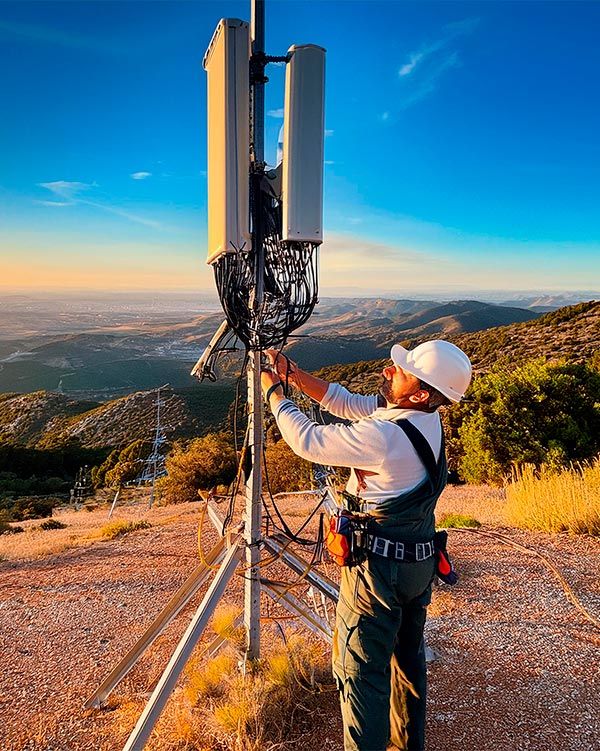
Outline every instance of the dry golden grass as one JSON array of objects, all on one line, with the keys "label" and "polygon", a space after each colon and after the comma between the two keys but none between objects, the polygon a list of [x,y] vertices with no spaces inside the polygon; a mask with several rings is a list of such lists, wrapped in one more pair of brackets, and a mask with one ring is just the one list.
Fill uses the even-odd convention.
[{"label": "dry golden grass", "polygon": [[[286,743],[297,734],[295,719],[298,712],[310,711],[323,684],[330,679],[329,660],[325,650],[297,635],[290,635],[283,644],[264,650],[267,654],[244,675],[240,671],[239,652],[228,645],[218,656],[207,660],[198,654],[187,665],[183,690],[176,693],[169,705],[167,717],[160,725],[161,745],[156,747],[156,751],[168,751],[176,748],[203,749],[214,751],[272,751],[286,747]],[[224,607],[216,615],[212,628],[220,634],[231,632],[237,614]],[[172,717],[181,717],[179,723],[174,723]]]},{"label": "dry golden grass", "polygon": [[[214,747],[205,743],[204,739],[205,735],[200,719],[193,711],[191,706],[179,699],[179,693],[175,694],[175,700],[168,703],[159,719],[154,732],[145,746],[148,751],[214,751]],[[111,698],[110,704],[111,714],[111,723],[106,732],[110,734],[112,742],[109,747],[114,748],[114,740],[117,736],[119,745],[123,745],[131,732],[144,708],[145,702],[141,700],[134,700],[124,697]]]},{"label": "dry golden grass", "polygon": [[236,626],[236,621],[242,613],[239,607],[227,604],[223,604],[214,613],[211,623],[212,628],[217,635],[229,640],[233,647],[242,650],[245,646],[245,630],[243,625]]},{"label": "dry golden grass", "polygon": [[152,525],[146,519],[134,520],[136,521],[116,520],[104,525],[99,531],[99,535],[104,538],[110,540],[137,531],[150,528]]},{"label": "dry golden grass", "polygon": [[464,485],[458,486],[451,485],[447,486],[438,502],[436,509],[436,516],[437,520],[448,514],[457,514],[472,517],[485,525],[496,526],[502,526],[506,524],[504,508],[505,504],[504,489],[482,485]]},{"label": "dry golden grass", "polygon": [[545,471],[537,472],[532,466],[526,466],[514,472],[512,481],[506,486],[506,518],[509,523],[519,527],[550,532],[568,531],[572,533],[583,534],[600,535],[600,458],[592,464],[577,466],[561,471]]},{"label": "dry golden grass", "polygon": [[237,662],[233,655],[224,653],[207,661],[202,666],[202,658],[196,658],[188,662],[185,670],[186,684],[184,691],[185,696],[191,705],[195,706],[209,698],[215,698],[223,695],[226,685],[223,677],[232,674],[236,668]]},{"label": "dry golden grass", "polygon": [[[70,507],[54,508],[53,517],[66,525],[65,529],[47,530],[40,529],[41,519],[18,522],[26,530],[22,533],[13,535],[0,535],[0,560],[17,561],[30,560],[57,554],[69,549],[102,543],[103,538],[100,531],[107,523],[110,504],[92,504],[97,506],[88,512],[87,506],[78,511]],[[120,518],[128,522],[135,522],[143,518],[148,520],[154,527],[170,525],[188,517],[190,521],[199,515],[198,504],[183,504],[177,507],[162,508],[154,506],[148,510],[147,491],[141,493],[135,489],[126,496],[127,503],[118,505],[116,512]]]}]

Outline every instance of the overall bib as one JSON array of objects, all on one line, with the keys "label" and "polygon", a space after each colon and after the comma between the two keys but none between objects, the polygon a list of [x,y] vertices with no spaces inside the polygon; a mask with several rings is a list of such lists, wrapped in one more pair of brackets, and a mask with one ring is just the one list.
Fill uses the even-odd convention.
[{"label": "overall bib", "polygon": [[[340,591],[333,642],[333,671],[339,690],[344,729],[344,751],[384,751],[390,741],[401,749],[424,751],[426,695],[426,670],[423,633],[435,569],[435,556],[419,561],[399,561],[369,553],[367,559],[359,565],[342,568]],[[416,427],[404,419],[396,423],[406,434],[427,471],[427,478],[413,490],[387,501],[370,512],[369,532],[391,540],[411,543],[432,541],[435,531],[434,508],[448,480],[443,434],[439,461],[435,460],[431,446]]]}]

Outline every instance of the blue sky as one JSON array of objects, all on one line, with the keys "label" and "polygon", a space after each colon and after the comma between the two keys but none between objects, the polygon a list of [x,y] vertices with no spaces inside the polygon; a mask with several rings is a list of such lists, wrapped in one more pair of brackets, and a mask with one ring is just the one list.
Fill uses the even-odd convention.
[{"label": "blue sky", "polygon": [[[561,2],[294,2],[267,0],[267,52],[280,55],[293,43],[318,43],[327,49],[325,204],[326,241],[320,255],[323,292],[410,293],[437,291],[600,289],[600,48],[600,3]],[[212,274],[206,266],[206,95],[202,57],[219,17],[249,18],[249,2],[0,2],[0,100],[0,250],[4,271],[0,285],[19,288],[213,289]],[[274,159],[283,95],[283,67],[270,67],[267,94],[267,158]]]}]

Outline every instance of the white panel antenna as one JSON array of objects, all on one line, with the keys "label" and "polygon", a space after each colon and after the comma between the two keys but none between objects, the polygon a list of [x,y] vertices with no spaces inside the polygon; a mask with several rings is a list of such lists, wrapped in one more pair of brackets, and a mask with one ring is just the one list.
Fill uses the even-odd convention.
[{"label": "white panel antenna", "polygon": [[282,240],[287,241],[296,241],[320,244],[323,240],[323,181],[325,49],[316,45],[293,45],[288,52],[290,58],[286,70],[284,122],[282,201],[283,209]]},{"label": "white panel antenna", "polygon": [[250,249],[251,239],[249,224],[249,75],[250,44],[249,24],[238,19],[220,19],[203,60],[203,65],[207,73],[208,153],[208,254],[207,263],[211,264],[224,253]]}]

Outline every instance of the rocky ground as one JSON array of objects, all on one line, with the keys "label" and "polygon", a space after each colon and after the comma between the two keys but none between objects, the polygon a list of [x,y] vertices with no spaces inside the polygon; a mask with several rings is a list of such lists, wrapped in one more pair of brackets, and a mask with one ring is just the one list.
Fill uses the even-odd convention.
[{"label": "rocky ground", "polygon": [[[116,697],[105,710],[84,711],[81,706],[197,563],[197,505],[148,511],[143,503],[119,512],[126,518],[147,517],[154,526],[112,541],[91,540],[84,545],[37,558],[33,544],[0,563],[0,653],[3,657],[0,678],[0,750],[5,751],[116,751],[123,747],[145,698],[162,671],[198,600],[176,619],[114,693]],[[599,631],[568,599],[560,582],[535,555],[517,549],[503,540],[470,532],[450,531],[450,546],[462,579],[455,588],[436,588],[427,626],[427,641],[438,657],[430,664],[428,751],[594,751],[600,747],[600,678],[598,670]],[[544,554],[557,565],[583,605],[600,619],[599,544],[598,539],[525,532],[493,526],[493,507],[500,501],[491,497],[482,531],[498,533]],[[284,747],[291,749],[342,751],[341,728],[335,695],[328,693],[313,716],[314,731]],[[241,603],[240,582],[229,587],[225,599]],[[136,710],[128,718],[114,708],[132,699]],[[91,525],[105,523],[105,508],[87,515]],[[451,489],[450,495],[463,493],[464,505],[475,504],[471,490]]]}]

